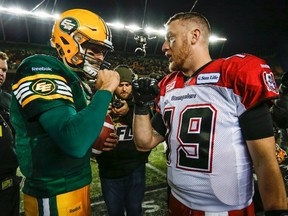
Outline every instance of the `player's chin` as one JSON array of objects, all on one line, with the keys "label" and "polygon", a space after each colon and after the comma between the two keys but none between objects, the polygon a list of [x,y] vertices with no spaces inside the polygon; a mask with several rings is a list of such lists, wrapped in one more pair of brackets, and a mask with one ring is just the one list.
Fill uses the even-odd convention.
[{"label": "player's chin", "polygon": [[178,63],[174,61],[170,63],[169,66],[169,71],[173,72],[174,71],[183,71],[184,69],[181,64]]},{"label": "player's chin", "polygon": [[169,69],[173,71],[175,71],[175,70],[177,67],[176,63],[174,62],[176,61],[170,61],[169,64]]},{"label": "player's chin", "polygon": [[170,62],[169,65],[169,70],[172,71],[176,71],[177,70],[174,62]]}]

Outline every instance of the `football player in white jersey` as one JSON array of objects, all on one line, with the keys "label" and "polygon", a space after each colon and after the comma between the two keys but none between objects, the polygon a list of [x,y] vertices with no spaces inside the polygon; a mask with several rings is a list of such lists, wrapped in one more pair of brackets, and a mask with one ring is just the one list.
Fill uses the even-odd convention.
[{"label": "football player in white jersey", "polygon": [[[204,16],[196,12],[184,12],[176,14],[165,23],[166,31],[166,37],[162,49],[165,54],[169,59],[169,68],[171,73],[159,82],[160,93],[155,81],[148,78],[137,79],[133,84],[135,105],[134,126],[134,139],[139,150],[151,149],[165,140],[168,145],[167,164],[167,177],[171,192],[169,199],[169,215],[209,215],[250,216],[255,214],[252,198],[254,193],[253,182],[253,170],[257,174],[258,184],[266,215],[286,215],[287,204],[285,187],[275,155],[275,142],[273,134],[273,123],[269,108],[274,100],[280,96],[271,70],[264,60],[250,54],[238,54],[230,57],[213,60],[210,56],[208,47],[211,30],[209,23]],[[147,103],[157,94],[155,101],[157,112],[150,124]]]}]

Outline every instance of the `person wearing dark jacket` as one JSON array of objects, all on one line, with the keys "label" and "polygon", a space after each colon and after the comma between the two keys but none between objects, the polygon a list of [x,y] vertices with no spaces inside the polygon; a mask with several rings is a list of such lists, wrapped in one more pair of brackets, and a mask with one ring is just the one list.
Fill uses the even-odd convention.
[{"label": "person wearing dark jacket", "polygon": [[134,105],[132,101],[132,85],[131,85],[134,74],[131,68],[125,65],[119,65],[114,70],[118,72],[120,76],[120,83],[114,93],[114,98],[111,104],[111,110],[110,115],[112,116],[116,131],[116,133],[119,137],[119,141],[116,148],[109,152],[104,152],[96,157],[99,167],[99,174],[101,181],[101,186],[104,200],[106,204],[108,212],[110,216],[119,216],[124,215],[125,210],[127,216],[135,216],[142,215],[142,209],[141,205],[144,197],[145,187],[145,177],[146,173],[145,164],[147,163],[150,152],[143,152],[137,151],[133,139],[132,129],[133,109]]},{"label": "person wearing dark jacket", "polygon": [[11,95],[7,92],[1,89],[1,87],[5,81],[8,68],[8,63],[7,65],[8,58],[7,54],[3,52],[0,52],[0,209],[1,215],[6,216],[19,216],[20,190],[19,185],[21,178],[16,175],[18,165],[18,161],[16,155],[14,145],[14,134],[9,119],[10,119],[9,114],[10,116],[9,110],[11,99]]}]

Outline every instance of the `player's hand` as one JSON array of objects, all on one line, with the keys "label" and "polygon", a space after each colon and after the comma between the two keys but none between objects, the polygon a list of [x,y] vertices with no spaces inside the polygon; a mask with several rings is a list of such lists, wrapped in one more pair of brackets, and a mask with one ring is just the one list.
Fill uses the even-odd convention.
[{"label": "player's hand", "polygon": [[107,138],[106,139],[104,143],[104,146],[102,150],[105,151],[110,151],[114,149],[117,145],[119,140],[119,136],[118,135],[114,133],[110,133],[110,136]]},{"label": "player's hand", "polygon": [[281,81],[281,85],[280,83],[279,89],[280,97],[283,96],[287,96],[288,94],[288,72],[285,72],[282,76]]},{"label": "player's hand", "polygon": [[132,82],[133,92],[132,90],[133,95],[134,99],[133,97],[134,103],[138,106],[148,106],[150,102],[152,102],[155,98],[160,92],[160,90],[158,86],[158,81],[155,79],[154,78],[142,77]]},{"label": "player's hand", "polygon": [[97,79],[95,84],[95,88],[98,90],[107,90],[111,92],[113,94],[116,89],[118,86],[120,82],[120,77],[118,73],[116,71],[104,69],[105,70],[99,70],[98,72]]}]

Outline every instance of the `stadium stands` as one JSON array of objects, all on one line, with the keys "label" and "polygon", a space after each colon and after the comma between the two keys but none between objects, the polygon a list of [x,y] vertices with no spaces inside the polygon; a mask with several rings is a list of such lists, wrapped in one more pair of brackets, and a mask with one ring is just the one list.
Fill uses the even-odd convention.
[{"label": "stadium stands", "polygon": [[[168,73],[168,61],[165,56],[156,56],[148,55],[145,57],[140,57],[135,55],[135,53],[111,52],[113,53],[109,53],[106,59],[111,64],[111,68],[113,68],[120,64],[126,64],[130,66],[135,72],[139,76],[148,76],[152,73],[157,73],[162,75]],[[9,72],[7,75],[7,79],[3,88],[10,92],[11,89],[11,83],[13,79],[16,69],[23,59],[31,55],[36,54],[44,54],[51,55],[56,57],[57,55],[55,49],[48,46],[29,44],[9,43],[0,43],[1,51],[6,52],[9,57],[9,62],[8,60],[9,68]]]}]

